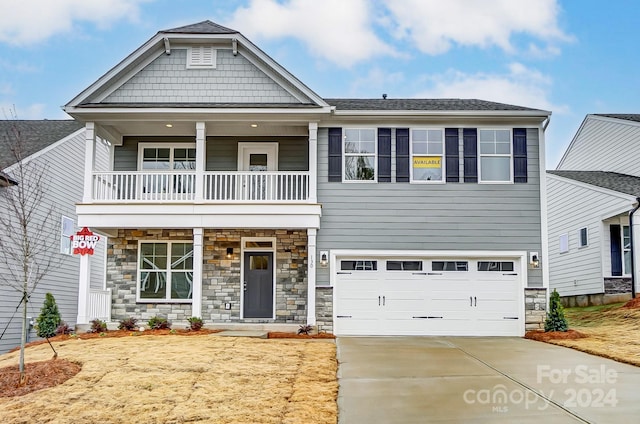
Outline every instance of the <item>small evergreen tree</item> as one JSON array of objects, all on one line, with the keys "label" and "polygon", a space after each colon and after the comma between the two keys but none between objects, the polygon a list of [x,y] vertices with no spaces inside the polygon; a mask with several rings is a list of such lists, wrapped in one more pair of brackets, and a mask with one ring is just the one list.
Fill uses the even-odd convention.
[{"label": "small evergreen tree", "polygon": [[568,324],[564,314],[563,308],[560,299],[559,293],[554,289],[554,290],[550,297],[550,302],[549,311],[546,318],[545,323],[545,332],[554,331],[559,331],[566,332],[568,329]]},{"label": "small evergreen tree", "polygon": [[50,293],[46,293],[46,297],[40,314],[38,318],[36,327],[38,337],[52,337],[56,335],[56,331],[62,320],[54,296]]}]

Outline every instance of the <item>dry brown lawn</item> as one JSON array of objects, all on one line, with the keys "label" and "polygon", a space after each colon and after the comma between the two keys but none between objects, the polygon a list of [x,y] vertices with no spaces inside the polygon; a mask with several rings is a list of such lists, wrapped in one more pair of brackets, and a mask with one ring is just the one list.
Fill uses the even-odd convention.
[{"label": "dry brown lawn", "polygon": [[589,337],[572,340],[550,340],[551,343],[569,347],[589,353],[605,357],[634,365],[640,366],[640,307],[625,308],[620,304],[596,307],[576,308],[565,309],[565,315],[571,328]]},{"label": "dry brown lawn", "polygon": [[[335,347],[333,340],[303,340],[238,338],[209,335],[183,337],[175,335],[157,336],[142,336],[88,340],[74,339],[55,342],[58,358],[81,364],[83,368],[76,376],[57,386],[16,397],[0,397],[0,423],[175,423],[196,422],[219,423],[335,423],[337,415],[337,389]],[[27,363],[51,359],[52,351],[46,343],[26,349]],[[17,364],[19,351],[0,356],[0,368]]]}]

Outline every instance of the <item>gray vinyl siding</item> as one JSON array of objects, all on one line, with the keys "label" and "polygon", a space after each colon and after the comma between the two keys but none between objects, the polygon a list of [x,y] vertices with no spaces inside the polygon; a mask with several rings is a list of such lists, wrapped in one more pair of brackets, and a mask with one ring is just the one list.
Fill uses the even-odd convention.
[{"label": "gray vinyl siding", "polygon": [[[317,251],[336,249],[425,250],[452,250],[541,251],[541,224],[539,178],[538,129],[527,129],[528,156],[528,184],[487,184],[465,183],[425,184],[397,183],[328,183],[328,132],[326,128],[320,128],[318,138],[318,198],[322,206],[322,218],[317,240]],[[542,270],[529,270],[528,287],[542,287]],[[329,281],[329,269],[318,269],[318,285],[326,285]],[[392,143],[395,144],[395,131],[392,131]]]},{"label": "gray vinyl siding", "polygon": [[[555,289],[563,296],[599,293],[604,292],[604,282],[603,277],[607,272],[602,258],[610,254],[608,228],[602,221],[604,217],[616,215],[626,209],[630,209],[634,199],[630,196],[608,194],[602,191],[597,191],[576,183],[548,174],[547,183],[549,249],[550,288]],[[565,253],[559,252],[559,239],[562,234],[569,234],[569,251]],[[579,248],[579,229],[588,227],[588,246]]]},{"label": "gray vinyl siding", "polygon": [[217,49],[217,67],[213,69],[187,69],[187,48],[174,48],[170,55],[162,54],[106,98],[104,103],[271,103],[280,103],[284,104],[301,103],[298,99],[247,59],[241,53],[234,56],[229,49]]},{"label": "gray vinyl siding", "polygon": [[[39,315],[46,293],[51,292],[55,298],[63,320],[72,325],[76,323],[79,270],[79,257],[60,253],[61,231],[61,219],[63,215],[76,221],[75,204],[81,201],[83,192],[84,161],[75,158],[84,158],[85,135],[82,131],[73,137],[34,159],[26,165],[34,164],[46,166],[44,206],[35,217],[36,226],[44,220],[44,216],[53,203],[55,212],[49,221],[49,230],[40,232],[46,236],[44,242],[53,252],[53,259],[55,264],[41,281],[28,302],[28,316],[35,318]],[[21,299],[21,293],[3,285],[0,288],[0,331],[4,330]],[[101,289],[103,285],[105,245],[107,240],[101,240],[94,256],[91,261],[91,287]],[[21,320],[21,311],[17,311],[0,343],[0,354],[20,344]],[[108,155],[107,147],[98,142],[95,158],[102,167]],[[7,276],[7,269],[0,263],[0,274]],[[34,330],[30,334],[31,339],[36,337]]]},{"label": "gray vinyl siding", "polygon": [[[236,171],[238,163],[238,142],[278,142],[278,171],[308,171],[308,139],[304,137],[276,137],[266,136],[264,137],[208,137],[206,147],[205,170],[210,171]],[[174,139],[145,138],[130,138],[125,139],[122,146],[115,146],[113,171],[136,171],[138,167],[138,142],[155,142],[159,143],[193,141],[186,138]]]},{"label": "gray vinyl siding", "polygon": [[640,176],[640,163],[637,159],[640,155],[640,123],[593,116],[588,116],[557,170],[605,171],[616,172],[631,175]]}]

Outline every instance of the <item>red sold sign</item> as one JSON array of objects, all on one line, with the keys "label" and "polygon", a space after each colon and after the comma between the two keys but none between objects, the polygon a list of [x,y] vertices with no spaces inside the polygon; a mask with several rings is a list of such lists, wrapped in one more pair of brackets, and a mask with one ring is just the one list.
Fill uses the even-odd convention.
[{"label": "red sold sign", "polygon": [[79,231],[74,235],[70,235],[71,242],[71,246],[73,250],[73,254],[86,255],[84,254],[92,255],[94,254],[94,250],[98,241],[99,241],[100,237],[92,232],[85,226],[81,231]]}]

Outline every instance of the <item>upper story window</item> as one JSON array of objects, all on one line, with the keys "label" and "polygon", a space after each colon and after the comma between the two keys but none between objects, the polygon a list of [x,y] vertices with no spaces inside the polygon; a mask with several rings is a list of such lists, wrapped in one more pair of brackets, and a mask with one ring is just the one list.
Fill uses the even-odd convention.
[{"label": "upper story window", "polygon": [[513,180],[512,173],[512,153],[511,130],[507,129],[479,129],[479,154],[480,182],[510,182]]},{"label": "upper story window", "polygon": [[195,170],[196,166],[196,150],[193,144],[177,146],[173,146],[164,144],[148,145],[140,143],[140,170]]},{"label": "upper story window", "polygon": [[588,246],[588,231],[587,227],[586,227],[579,229],[579,247],[584,247]]},{"label": "upper story window", "polygon": [[343,169],[344,181],[376,181],[376,129],[371,128],[367,129],[344,129],[344,146],[343,144],[344,164]]},{"label": "upper story window", "polygon": [[442,129],[412,129],[411,132],[411,181],[416,182],[442,182],[444,177],[443,166],[444,138]]},{"label": "upper story window", "polygon": [[71,237],[74,233],[75,227],[75,223],[73,219],[62,215],[61,222],[61,237],[60,252],[64,254],[70,255],[72,254],[71,243]]}]

